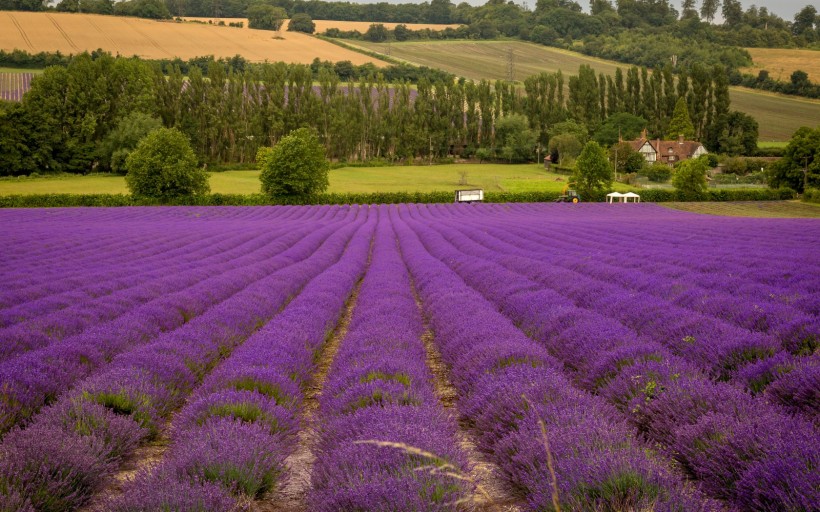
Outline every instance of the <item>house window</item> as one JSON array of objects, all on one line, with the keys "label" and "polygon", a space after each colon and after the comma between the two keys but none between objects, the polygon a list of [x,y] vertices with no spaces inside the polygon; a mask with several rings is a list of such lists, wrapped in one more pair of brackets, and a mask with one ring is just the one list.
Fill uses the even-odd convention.
[{"label": "house window", "polygon": [[673,155],[671,155],[668,157],[668,161],[675,161],[676,157]]}]

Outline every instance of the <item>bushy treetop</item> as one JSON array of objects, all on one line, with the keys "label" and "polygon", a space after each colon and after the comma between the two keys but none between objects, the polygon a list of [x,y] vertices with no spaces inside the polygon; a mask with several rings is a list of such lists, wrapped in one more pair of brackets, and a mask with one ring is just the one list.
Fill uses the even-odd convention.
[{"label": "bushy treetop", "polygon": [[325,154],[325,149],[320,143],[314,132],[306,128],[300,128],[285,136],[273,148],[261,148],[257,156],[261,171],[260,177],[263,193],[273,196],[304,196],[323,192],[329,185],[328,173],[330,166]]},{"label": "bushy treetop", "polygon": [[156,198],[167,198],[205,194],[209,192],[208,177],[204,170],[198,167],[196,157],[186,136],[175,128],[161,128],[146,135],[128,156],[125,163],[127,172],[126,183],[133,195]]}]

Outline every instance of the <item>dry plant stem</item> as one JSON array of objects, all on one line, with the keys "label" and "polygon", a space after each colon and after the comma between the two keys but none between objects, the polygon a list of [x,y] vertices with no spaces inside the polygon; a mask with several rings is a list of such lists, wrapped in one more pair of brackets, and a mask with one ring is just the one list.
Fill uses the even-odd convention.
[{"label": "dry plant stem", "polygon": [[[558,488],[557,479],[554,469],[554,465],[550,446],[547,433],[546,426],[543,420],[540,417],[538,421],[542,438],[542,442],[545,448],[547,459],[547,464],[550,475],[550,482],[552,493],[552,500],[554,508],[556,512],[561,512]],[[522,395],[530,407],[534,408],[533,404],[526,396]]]},{"label": "dry plant stem", "polygon": [[[363,278],[358,281],[347,302],[343,313],[333,332],[323,345],[316,372],[305,390],[296,451],[285,459],[286,473],[289,477],[283,487],[268,500],[254,502],[250,509],[255,512],[294,512],[307,511],[305,500],[309,488],[312,469],[316,459],[313,449],[317,440],[316,436],[319,401],[329,370],[342,342],[346,335],[357,301]],[[367,268],[369,268],[370,256],[368,256]]]},{"label": "dry plant stem", "polygon": [[[460,425],[456,435],[461,448],[467,456],[470,468],[469,475],[463,475],[454,471],[450,471],[446,474],[456,479],[469,481],[475,485],[478,496],[474,497],[472,501],[472,509],[490,512],[517,512],[522,509],[516,505],[516,501],[501,484],[501,480],[498,476],[500,472],[496,466],[484,458],[477,448],[471,436],[465,427]],[[457,391],[449,379],[448,370],[434,341],[434,335],[425,317],[422,339],[426,354],[426,363],[433,376],[434,391],[443,407],[453,410],[457,397]],[[413,281],[411,276],[411,286],[413,295],[418,308],[423,312],[422,304]]]}]

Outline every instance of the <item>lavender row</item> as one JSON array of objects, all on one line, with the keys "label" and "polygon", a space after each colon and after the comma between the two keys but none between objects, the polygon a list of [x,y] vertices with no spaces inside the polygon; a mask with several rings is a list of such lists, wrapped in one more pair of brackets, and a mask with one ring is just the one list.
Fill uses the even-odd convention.
[{"label": "lavender row", "polygon": [[[25,222],[11,226],[8,237],[19,231],[24,248],[25,260],[17,263],[5,262],[3,280],[9,283],[9,289],[0,294],[0,304],[7,305],[16,304],[52,293],[68,290],[88,284],[89,272],[95,275],[92,279],[100,280],[106,277],[97,273],[100,266],[109,262],[122,273],[127,273],[132,266],[139,269],[149,263],[133,246],[134,241],[145,238],[148,244],[154,243],[162,249],[161,241],[164,233],[170,233],[171,238],[182,241],[192,237],[201,244],[224,238],[226,230],[222,222],[200,222],[194,225],[177,221],[151,222],[139,220],[147,215],[141,212],[134,219],[113,224],[96,219],[87,220],[93,229],[84,228],[79,233],[76,225],[60,225],[32,226]],[[57,260],[54,270],[44,264],[45,257],[31,254],[31,239],[49,241],[47,249],[49,256]],[[244,222],[234,225],[244,232],[256,233],[263,232],[267,226],[251,225]],[[164,253],[162,259],[179,258],[183,261],[195,262],[184,249],[178,253]],[[305,210],[304,220],[318,217],[324,210]],[[68,250],[71,244],[79,245],[87,254],[80,254],[75,250]],[[123,224],[128,226],[128,235],[124,241]],[[17,278],[13,282],[10,276],[16,274]],[[110,233],[106,238],[101,237],[103,233]],[[53,249],[54,245],[59,247],[58,252]],[[101,258],[100,250],[106,254]],[[197,232],[190,234],[192,228]],[[126,251],[123,255],[118,251]]]},{"label": "lavender row", "polygon": [[32,73],[4,72],[0,74],[0,100],[18,102],[22,101],[23,96],[31,88],[31,84],[34,74]]},{"label": "lavender row", "polygon": [[[673,352],[710,371],[713,376],[728,380],[735,378],[745,365],[770,358],[785,348],[799,353],[807,343],[811,347],[813,325],[817,323],[817,319],[809,319],[809,325],[800,322],[794,331],[794,336],[783,340],[784,348],[776,338],[746,330],[683,308],[677,307],[646,294],[639,294],[542,262],[526,251],[465,226],[464,231],[458,230],[445,237],[469,255],[491,258],[498,252],[511,255],[499,261],[502,266],[531,279],[540,286],[545,286],[569,297],[577,305],[611,317],[637,333],[669,347]],[[484,229],[500,236],[503,229],[490,229],[485,225]],[[787,354],[778,355],[778,360],[788,359]],[[526,241],[520,240],[518,244],[526,246]],[[793,367],[799,364],[793,361]]]},{"label": "lavender row", "polygon": [[[320,512],[351,510],[429,511],[457,509],[456,504],[469,496],[470,489],[462,481],[449,476],[449,472],[467,473],[467,462],[455,440],[456,422],[440,405],[434,393],[431,374],[425,364],[425,352],[421,339],[424,330],[421,315],[412,293],[408,274],[399,254],[395,235],[386,214],[386,207],[381,207],[371,264],[361,286],[350,326],[331,368],[321,396],[319,413],[320,437],[315,451],[317,458],[311,480],[312,486],[307,498],[308,509]],[[422,450],[433,455],[423,456],[414,450]]]},{"label": "lavender row", "polygon": [[[574,373],[576,382],[606,398],[643,434],[666,447],[712,496],[729,500],[743,510],[807,510],[820,502],[819,477],[812,470],[820,455],[816,446],[817,433],[810,423],[784,415],[776,409],[730,386],[712,382],[691,365],[670,354],[665,348],[632,332],[602,315],[577,307],[558,293],[542,289],[534,282],[508,271],[487,259],[474,258],[457,251],[418,226],[417,230],[429,250],[452,265],[467,282],[500,307],[502,311],[543,344]],[[499,253],[497,260],[509,261],[512,256]]]},{"label": "lavender row", "polygon": [[[272,232],[258,236],[249,244],[233,246],[214,245],[199,254],[202,258],[199,264],[193,267],[189,265],[176,266],[170,265],[163,269],[158,269],[154,274],[133,272],[135,286],[122,289],[111,294],[87,300],[78,300],[67,307],[41,316],[31,313],[34,318],[0,330],[0,361],[6,360],[24,352],[47,346],[52,343],[81,333],[89,327],[114,320],[139,306],[158,299],[168,294],[188,288],[219,271],[230,271],[243,261],[261,259],[259,252],[265,252],[281,233]],[[26,305],[16,310],[26,312]]]},{"label": "lavender row", "polygon": [[[794,412],[804,414],[812,421],[820,420],[820,360],[810,355],[817,351],[820,328],[820,319],[815,316],[792,319],[787,330],[790,334],[781,341],[786,350],[766,339],[741,330],[733,335],[732,330],[703,319],[698,313],[693,314],[652,300],[650,295],[629,293],[591,281],[583,275],[563,273],[554,266],[544,267],[534,251],[519,249],[529,244],[524,238],[513,239],[509,245],[500,244],[474,229],[467,229],[466,236],[498,251],[526,256],[524,260],[507,258],[503,265],[563,294],[569,294],[576,304],[615,317],[651,338],[701,367],[710,368],[713,375],[732,380],[754,393],[765,391],[768,398]],[[487,230],[487,234],[506,241],[512,228],[504,226],[498,229]],[[761,311],[755,305],[741,302],[738,311]],[[674,328],[689,328],[687,333],[673,331]],[[656,285],[661,288],[669,285],[659,280]],[[623,313],[616,316],[611,313],[614,308]],[[464,241],[456,237],[460,246],[464,247]]]},{"label": "lavender row", "polygon": [[[812,297],[816,308],[820,286],[820,265],[811,249],[818,244],[818,233],[811,228],[817,224],[808,219],[744,219],[697,215],[674,211],[649,204],[614,209],[606,205],[586,204],[568,211],[559,205],[517,205],[482,206],[480,216],[526,224],[535,233],[543,233],[546,250],[560,252],[581,248],[617,257],[627,266],[639,266],[651,270],[654,266],[669,263],[672,271],[688,269],[699,274],[727,274],[744,288],[767,290],[776,296],[791,288],[799,297],[793,304],[799,304],[806,298]],[[445,208],[436,208],[436,216],[468,219],[476,211]],[[647,260],[646,249],[666,248],[659,260]]]},{"label": "lavender row", "polygon": [[[732,286],[721,280],[720,275],[734,271],[730,266],[718,275],[712,274],[707,277],[696,272],[683,272],[677,265],[675,275],[659,274],[654,270],[666,259],[668,251],[661,248],[638,246],[643,255],[638,260],[645,262],[639,269],[625,268],[624,260],[630,261],[629,257],[602,254],[604,248],[599,245],[582,250],[577,247],[559,247],[554,238],[538,234],[540,227],[524,230],[519,225],[510,224],[514,219],[509,221],[492,223],[500,228],[494,231],[494,236],[516,247],[519,251],[546,263],[562,267],[622,289],[632,289],[643,294],[656,296],[684,308],[721,319],[743,328],[770,334],[780,339],[795,352],[812,353],[820,338],[820,320],[815,316],[782,301],[783,289],[776,294],[769,290],[766,295],[737,293],[742,285]],[[694,284],[699,281],[713,281],[712,288],[706,289]],[[582,257],[593,249],[598,255],[594,261]],[[800,305],[813,310],[819,305],[805,302]],[[617,231],[617,226],[609,231]]]},{"label": "lavender row", "polygon": [[[16,266],[17,273],[29,275],[34,273],[53,281],[33,284],[27,288],[18,288],[18,284],[5,275],[1,278],[17,291],[13,298],[14,303],[0,310],[0,327],[5,327],[68,307],[77,301],[93,299],[135,286],[143,277],[150,278],[159,276],[167,265],[182,268],[195,264],[197,260],[193,258],[205,252],[213,253],[222,250],[213,243],[221,238],[221,246],[230,240],[218,235],[203,239],[202,234],[192,234],[188,237],[175,236],[173,243],[164,244],[159,240],[155,240],[151,252],[139,250],[137,238],[128,238],[135,245],[127,258],[131,265],[118,262],[119,257],[114,251],[98,251],[98,257],[103,260],[90,265],[74,259],[70,273],[63,269],[47,277],[42,269],[31,266]],[[143,243],[149,246],[153,243],[146,238]],[[237,235],[234,245],[242,242]],[[245,238],[251,238],[251,234],[245,234]],[[71,254],[66,254],[65,258],[72,258]]]},{"label": "lavender row", "polygon": [[[416,282],[445,361],[451,369],[453,383],[460,392],[459,411],[472,426],[480,448],[501,468],[509,485],[522,494],[530,510],[553,510],[553,493],[549,483],[552,468],[556,475],[555,491],[562,508],[569,510],[632,509],[673,510],[715,510],[719,508],[681,480],[639,440],[616,410],[598,398],[575,389],[558,369],[560,365],[541,347],[527,337],[443,263],[428,253],[415,233],[402,220],[395,223],[406,262]],[[555,468],[549,467],[541,433],[542,423],[546,430]]]},{"label": "lavender row", "polygon": [[[462,251],[470,255],[494,259],[498,253],[508,255],[496,260],[504,269],[486,269],[485,282],[497,281],[502,287],[516,276],[503,276],[510,270],[531,280],[526,286],[544,286],[572,299],[570,303],[622,321],[617,329],[628,331],[633,338],[639,335],[653,341],[716,375],[729,379],[754,392],[766,390],[766,396],[790,410],[805,415],[812,421],[817,421],[820,416],[820,401],[817,394],[820,387],[820,362],[816,357],[796,358],[760,336],[741,331],[734,335],[730,329],[705,322],[700,317],[651,301],[643,295],[613,291],[580,275],[564,276],[559,269],[519,255],[525,252],[512,245],[494,243],[492,236],[503,237],[502,229],[490,229],[486,222],[481,233],[475,229],[466,229],[467,236],[452,234],[446,238]],[[672,327],[691,329],[686,333],[673,332]],[[473,243],[471,239],[482,241],[484,245]]]},{"label": "lavender row", "polygon": [[[85,503],[116,466],[120,457],[142,440],[156,435],[172,411],[181,405],[187,395],[218,361],[275,314],[312,279],[340,257],[357,224],[350,222],[329,236],[317,251],[291,251],[290,257],[298,261],[273,273],[259,277],[252,285],[186,326],[183,332],[170,333],[145,346],[117,357],[105,371],[87,379],[38,417],[28,429],[11,431],[3,441],[0,463],[0,480],[6,482],[5,499],[21,507],[31,507],[35,510],[71,510]],[[103,405],[105,409],[130,418],[130,429],[101,420],[93,407],[87,415],[84,404]],[[41,440],[44,434],[51,436],[46,446],[57,452],[44,452]],[[86,456],[75,459],[77,445],[86,450]],[[4,509],[14,509],[6,503]],[[119,436],[126,429],[128,435]],[[59,469],[53,466],[59,460]]]},{"label": "lavender row", "polygon": [[216,268],[213,276],[183,291],[163,297],[137,308],[113,322],[104,323],[87,330],[83,334],[26,354],[0,364],[0,430],[4,431],[34,413],[45,403],[52,400],[79,379],[84,378],[105,365],[117,354],[150,341],[163,332],[171,332],[181,326],[186,325],[213,305],[230,297],[258,278],[292,263],[294,256],[315,251],[331,231],[348,222],[345,218],[357,215],[354,209],[328,208],[341,216],[338,224],[331,224],[306,236],[292,247],[288,247],[295,240],[312,230],[312,226],[308,225],[279,240],[267,251],[267,257],[278,254],[275,258],[252,261],[229,272],[221,273]]},{"label": "lavender row", "polygon": [[278,488],[287,477],[284,459],[295,450],[303,387],[308,383],[315,369],[316,354],[335,325],[356,282],[364,271],[375,219],[372,215],[354,236],[341,259],[313,279],[285,309],[236,350],[206,378],[174,421],[172,444],[162,464],[140,474],[127,487],[122,496],[106,502],[103,508],[109,511],[125,512],[160,509],[184,510],[203,509],[213,512],[235,510],[242,498],[257,499]]},{"label": "lavender row", "polygon": [[[811,229],[814,221],[807,219],[733,219],[700,216],[693,218],[683,215],[679,222],[655,221],[645,213],[642,221],[621,222],[599,218],[596,226],[588,225],[580,240],[558,240],[557,245],[569,248],[591,244],[591,250],[601,249],[600,240],[608,240],[627,264],[642,262],[647,269],[652,270],[655,261],[646,261],[647,249],[658,246],[664,249],[659,264],[669,263],[672,271],[688,270],[701,275],[723,274],[741,286],[772,287],[779,293],[789,290],[798,295],[815,298],[813,304],[817,307],[817,294],[820,290],[820,266],[812,248],[818,244],[817,232]],[[653,217],[659,207],[646,205]],[[550,231],[535,227],[550,238]],[[801,304],[803,297],[799,297],[795,304]]]}]

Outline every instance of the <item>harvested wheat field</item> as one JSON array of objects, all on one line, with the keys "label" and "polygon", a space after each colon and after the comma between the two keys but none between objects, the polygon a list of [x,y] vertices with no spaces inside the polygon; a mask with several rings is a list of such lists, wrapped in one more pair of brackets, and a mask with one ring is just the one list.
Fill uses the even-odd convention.
[{"label": "harvested wheat field", "polygon": [[331,61],[349,60],[355,64],[373,63],[381,66],[382,61],[334,45],[305,34],[282,31],[276,32],[215,26],[205,24],[164,22],[135,18],[82,14],[52,13],[3,12],[0,15],[0,49],[7,50],[19,49],[34,53],[44,51],[60,51],[66,53],[77,53],[101,48],[112,53],[127,56],[135,55],[145,58],[168,58],[179,57],[185,59],[200,56],[231,57],[238,54],[251,61],[281,61],[293,63],[311,63],[315,58]]},{"label": "harvested wheat field", "polygon": [[[319,34],[331,28],[336,28],[345,31],[357,30],[362,33],[366,32],[373,22],[365,21],[346,21],[324,20],[313,20],[315,27],[315,32]],[[185,17],[184,20],[191,21],[218,24],[221,20],[226,25],[233,22],[242,22],[244,27],[248,28],[248,20],[244,18],[220,18],[198,17]],[[446,28],[457,28],[459,24],[436,24],[414,23],[403,23],[406,27],[412,30],[432,29],[433,30],[442,30]],[[401,23],[381,22],[374,22],[382,25],[391,30]],[[285,32],[289,20],[286,20],[283,25],[282,32]]]},{"label": "harvested wheat field", "polygon": [[801,70],[807,73],[811,81],[820,83],[820,51],[814,50],[788,49],[746,48],[753,60],[753,66],[749,68],[744,68],[743,72],[756,74],[761,70],[765,69],[769,72],[769,76],[773,79],[785,82],[789,82],[792,73],[796,70]]}]

